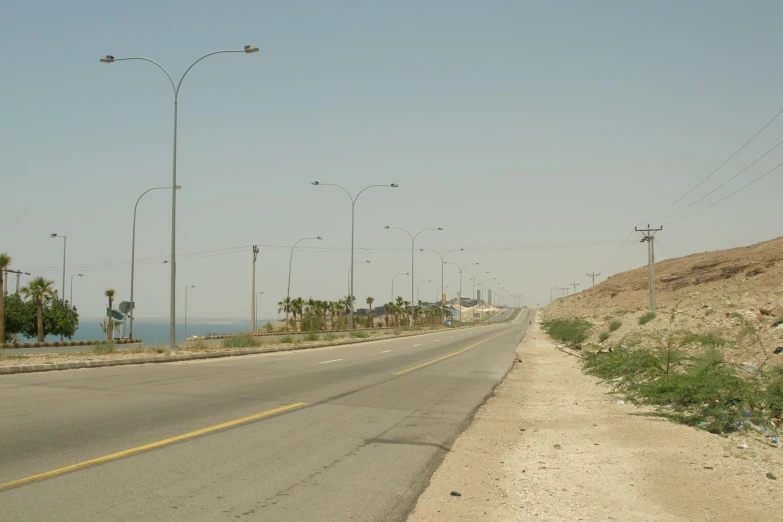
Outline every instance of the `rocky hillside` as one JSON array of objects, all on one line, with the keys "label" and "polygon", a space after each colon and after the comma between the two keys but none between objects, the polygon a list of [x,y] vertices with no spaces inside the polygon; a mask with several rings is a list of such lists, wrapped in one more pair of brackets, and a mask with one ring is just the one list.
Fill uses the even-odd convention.
[{"label": "rocky hillside", "polygon": [[[643,325],[639,324],[639,318],[648,311],[648,272],[646,267],[614,275],[594,287],[594,299],[590,287],[575,295],[559,299],[544,309],[544,317],[582,317],[594,323],[588,342],[604,348],[617,345],[651,347],[667,342],[669,332],[680,332],[679,340],[689,352],[711,347],[720,347],[727,360],[739,364],[746,363],[747,368],[766,364],[773,365],[783,364],[783,244],[783,237],[746,247],[697,254],[656,263],[657,317]],[[623,323],[615,331],[609,331],[612,321]]]}]

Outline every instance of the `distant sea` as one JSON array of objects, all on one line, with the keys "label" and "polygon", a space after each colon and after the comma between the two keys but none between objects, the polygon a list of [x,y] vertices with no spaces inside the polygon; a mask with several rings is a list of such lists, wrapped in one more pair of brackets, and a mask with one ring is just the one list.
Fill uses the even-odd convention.
[{"label": "distant sea", "polygon": [[[161,344],[169,341],[169,323],[165,321],[154,321],[134,320],[134,337],[139,338],[146,344]],[[187,336],[203,336],[208,333],[217,334],[229,334],[250,331],[249,323],[222,322],[218,323],[193,323],[189,322],[187,326]],[[106,337],[100,327],[101,321],[84,320],[80,322],[79,326],[72,340],[78,341],[83,340],[98,340]],[[184,341],[186,335],[184,323],[177,323],[177,341]],[[48,335],[44,340],[48,341],[60,341],[59,336]],[[269,321],[273,322],[276,320],[258,319],[259,328]],[[129,335],[129,322],[126,320],[125,335]],[[29,342],[32,340],[21,337],[20,342]]]}]

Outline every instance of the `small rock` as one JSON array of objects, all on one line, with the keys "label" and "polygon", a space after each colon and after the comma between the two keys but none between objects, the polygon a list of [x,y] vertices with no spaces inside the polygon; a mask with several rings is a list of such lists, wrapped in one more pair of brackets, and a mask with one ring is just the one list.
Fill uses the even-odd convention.
[{"label": "small rock", "polygon": [[769,472],[767,473],[766,474],[766,478],[770,479],[771,480],[776,480],[777,478],[775,475],[770,472]]},{"label": "small rock", "polygon": [[704,466],[703,468],[708,470],[712,470],[714,468],[711,466]]},{"label": "small rock", "polygon": [[450,495],[453,496],[458,497],[462,496],[460,495],[462,494],[456,491],[451,491]]},{"label": "small rock", "polygon": [[626,403],[622,400],[618,400],[616,404],[621,405],[625,404]]},{"label": "small rock", "polygon": [[778,354],[783,353],[783,347],[777,347],[774,351],[775,354]]},{"label": "small rock", "polygon": [[750,447],[746,444],[744,443],[739,445],[738,444],[737,448],[742,449],[747,449]]},{"label": "small rock", "polygon": [[556,449],[561,449],[561,444],[555,444],[554,447]]},{"label": "small rock", "polygon": [[757,365],[751,363],[745,362],[740,364],[740,370],[741,370],[747,373],[753,374],[757,374],[759,373],[759,369]]}]

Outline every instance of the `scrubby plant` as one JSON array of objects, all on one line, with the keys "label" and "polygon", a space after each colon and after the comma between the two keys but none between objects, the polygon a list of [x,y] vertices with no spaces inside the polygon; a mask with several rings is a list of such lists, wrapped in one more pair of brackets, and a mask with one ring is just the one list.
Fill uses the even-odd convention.
[{"label": "scrubby plant", "polygon": [[251,334],[247,333],[237,334],[223,340],[223,346],[227,348],[236,348],[253,347],[258,346],[259,343],[257,341]]},{"label": "scrubby plant", "polygon": [[622,322],[618,320],[613,320],[608,324],[608,328],[610,332],[613,332],[617,330],[622,326]]},{"label": "scrubby plant", "polygon": [[656,318],[656,313],[654,312],[648,312],[638,318],[638,322],[640,325],[644,325]]}]

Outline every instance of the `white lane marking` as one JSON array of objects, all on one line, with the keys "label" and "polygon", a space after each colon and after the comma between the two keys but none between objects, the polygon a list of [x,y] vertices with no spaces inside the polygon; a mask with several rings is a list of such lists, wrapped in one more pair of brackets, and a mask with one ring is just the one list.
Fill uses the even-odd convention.
[{"label": "white lane marking", "polygon": [[417,347],[422,345],[420,344],[417,344],[413,345],[413,347]]},{"label": "white lane marking", "polygon": [[433,342],[440,342],[440,339],[437,339]]},{"label": "white lane marking", "polygon": [[390,350],[386,350],[381,352],[379,353],[386,353],[392,351]]},{"label": "white lane marking", "polygon": [[323,361],[318,364],[323,364],[335,362],[341,361],[344,359],[334,359],[336,360]]}]

